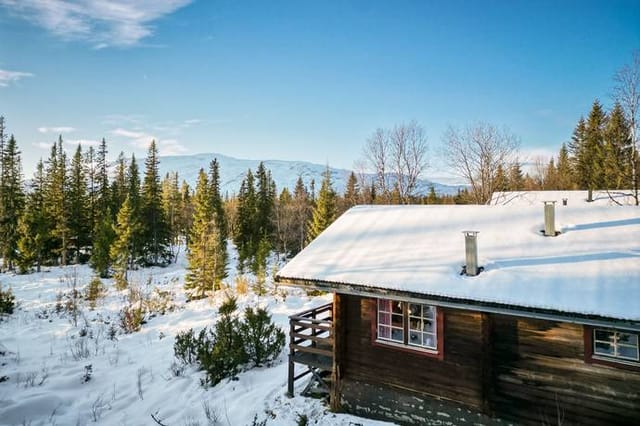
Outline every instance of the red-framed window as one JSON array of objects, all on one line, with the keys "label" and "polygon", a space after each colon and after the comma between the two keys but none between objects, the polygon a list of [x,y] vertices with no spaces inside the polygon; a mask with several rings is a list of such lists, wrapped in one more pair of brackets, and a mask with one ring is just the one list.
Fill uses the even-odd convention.
[{"label": "red-framed window", "polygon": [[373,310],[374,314],[372,318],[372,339],[374,344],[379,345],[391,346],[399,349],[418,352],[443,359],[443,311],[432,305],[388,299],[377,299]]},{"label": "red-framed window", "polygon": [[584,329],[585,357],[585,361],[589,363],[600,364],[625,368],[640,370],[640,333],[632,331],[597,327],[585,326]]}]

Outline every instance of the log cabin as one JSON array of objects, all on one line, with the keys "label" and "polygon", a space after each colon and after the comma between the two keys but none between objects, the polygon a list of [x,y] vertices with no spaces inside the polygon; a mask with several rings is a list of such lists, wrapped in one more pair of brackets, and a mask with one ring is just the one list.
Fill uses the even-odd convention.
[{"label": "log cabin", "polygon": [[521,204],[476,206],[357,206],[346,212],[280,270],[275,280],[291,285],[333,293],[333,303],[291,317],[288,392],[293,393],[295,380],[309,372],[328,386],[331,408],[365,417],[410,424],[510,422],[520,424],[640,424],[640,211],[638,207],[572,203],[539,202],[534,205]]}]

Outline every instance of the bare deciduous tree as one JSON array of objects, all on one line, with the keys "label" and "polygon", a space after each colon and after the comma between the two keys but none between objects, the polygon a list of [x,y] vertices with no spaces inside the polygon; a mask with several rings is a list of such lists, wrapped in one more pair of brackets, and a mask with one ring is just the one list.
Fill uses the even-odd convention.
[{"label": "bare deciduous tree", "polygon": [[640,51],[634,50],[630,64],[625,64],[614,76],[615,85],[614,90],[614,96],[616,101],[620,103],[624,111],[629,124],[631,145],[631,175],[632,195],[635,200],[635,204],[639,206],[640,178],[640,157],[638,153],[638,135],[640,124],[639,109],[640,111]]},{"label": "bare deciduous tree", "polygon": [[507,129],[499,129],[489,123],[477,123],[460,130],[450,126],[444,136],[444,153],[446,161],[451,170],[469,182],[471,195],[475,203],[483,204],[489,201],[494,190],[495,179],[497,171],[500,166],[505,170],[515,160],[519,144],[518,138]]},{"label": "bare deciduous tree", "polygon": [[427,155],[428,149],[427,138],[423,127],[419,125],[414,121],[400,124],[389,130],[377,129],[368,140],[364,150],[364,155],[369,168],[373,170],[376,177],[376,185],[380,195],[390,198],[391,192],[395,190],[401,203],[409,202],[416,188],[419,177],[428,166]]}]

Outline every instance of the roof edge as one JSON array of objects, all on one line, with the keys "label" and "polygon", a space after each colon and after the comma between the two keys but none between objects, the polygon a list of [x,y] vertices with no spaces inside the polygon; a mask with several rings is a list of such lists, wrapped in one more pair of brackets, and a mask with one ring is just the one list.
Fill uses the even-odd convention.
[{"label": "roof edge", "polygon": [[276,275],[276,282],[294,286],[358,296],[379,297],[391,297],[401,300],[432,304],[438,306],[521,317],[578,324],[631,330],[640,332],[640,321],[593,315],[549,309],[535,308],[458,298],[425,294],[407,291],[387,289],[377,287],[337,282],[287,277]]}]

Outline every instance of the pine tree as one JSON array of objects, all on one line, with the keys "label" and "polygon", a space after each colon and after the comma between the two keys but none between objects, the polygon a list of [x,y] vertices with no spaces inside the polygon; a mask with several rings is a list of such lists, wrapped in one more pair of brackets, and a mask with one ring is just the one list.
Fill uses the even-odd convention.
[{"label": "pine tree", "polygon": [[20,236],[17,244],[20,255],[17,261],[20,272],[27,273],[35,261],[36,265],[36,271],[40,273],[40,268],[43,262],[49,255],[46,251],[51,234],[52,222],[46,211],[44,196],[46,183],[43,163],[41,159],[37,165],[35,174],[31,184],[31,189],[27,197],[26,206],[20,219],[19,226],[19,232]]},{"label": "pine tree", "polygon": [[74,249],[75,253],[74,263],[80,263],[80,254],[81,248],[89,245],[90,231],[93,225],[88,214],[90,211],[85,172],[83,165],[83,158],[81,146],[79,144],[71,162],[71,169],[69,175],[68,197],[69,215],[69,238]]},{"label": "pine tree", "polygon": [[142,263],[145,265],[165,265],[170,262],[171,254],[169,248],[169,228],[166,221],[162,207],[159,173],[158,170],[159,161],[157,157],[158,153],[155,140],[151,142],[145,162],[145,173],[142,187],[141,198],[141,212],[140,216],[142,225],[141,245]]},{"label": "pine tree", "polygon": [[307,237],[309,242],[316,238],[323,231],[337,218],[337,198],[332,186],[331,176],[329,168],[327,166],[323,179],[311,220],[308,227],[308,233]]},{"label": "pine tree", "polygon": [[256,207],[255,239],[259,242],[264,240],[270,244],[273,239],[273,211],[275,203],[275,184],[272,179],[270,171],[267,170],[262,162],[259,163],[255,178],[257,182]]},{"label": "pine tree", "polygon": [[604,146],[603,142],[604,136],[604,128],[606,116],[597,98],[593,104],[589,115],[586,121],[581,118],[574,132],[570,146],[572,155],[573,167],[577,184],[580,189],[587,189],[589,192],[588,201],[592,201],[592,191],[598,187],[602,187],[604,183]]},{"label": "pine tree", "polygon": [[107,152],[106,140],[103,138],[100,143],[97,154],[97,168],[96,173],[97,195],[97,208],[98,212],[103,212],[105,213],[110,212],[110,200],[111,202],[109,183],[109,175],[107,155],[108,151]]},{"label": "pine tree", "polygon": [[185,288],[190,294],[192,298],[201,298],[211,291],[219,289],[222,281],[227,276],[226,269],[227,263],[226,248],[222,242],[211,197],[211,190],[206,173],[201,168],[193,201],[194,207],[194,217],[190,235],[188,257],[188,272],[185,278]]},{"label": "pine tree", "polygon": [[[142,223],[141,212],[141,204],[140,187],[141,187],[139,171],[135,155],[132,155],[127,172],[126,178],[127,182],[127,189],[124,199],[129,198],[131,214],[136,223]],[[134,261],[139,264],[143,264],[143,248],[142,250],[143,226],[137,226],[134,231],[132,254]]]},{"label": "pine tree", "polygon": [[14,263],[17,258],[17,244],[19,237],[18,222],[24,206],[24,199],[22,171],[20,155],[15,138],[12,134],[4,147],[4,151],[2,155],[1,183],[0,190],[2,194],[0,212],[2,212],[0,219],[0,235],[2,235],[0,242],[2,249],[2,256],[4,260],[4,265],[11,271],[14,267]]},{"label": "pine tree", "polygon": [[135,218],[130,196],[127,196],[117,216],[117,222],[113,228],[115,235],[114,241],[110,248],[110,256],[112,260],[115,274],[116,283],[119,288],[123,288],[127,286],[127,271],[133,267],[134,243],[136,232],[140,225]]}]

